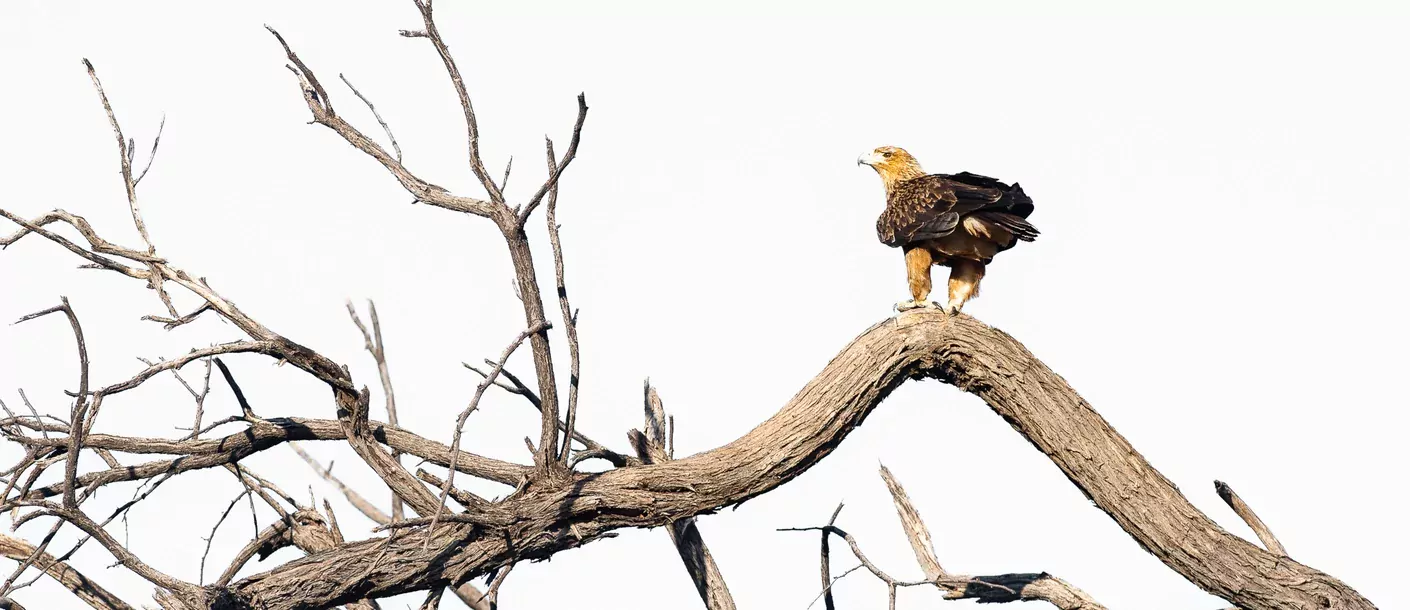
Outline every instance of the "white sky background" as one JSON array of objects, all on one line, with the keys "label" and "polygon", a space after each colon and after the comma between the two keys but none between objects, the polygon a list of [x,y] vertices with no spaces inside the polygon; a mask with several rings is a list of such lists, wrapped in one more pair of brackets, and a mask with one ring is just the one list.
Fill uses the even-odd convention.
[{"label": "white sky background", "polygon": [[[724,445],[771,415],[847,342],[907,297],[901,254],[877,244],[872,225],[884,202],[878,178],[853,164],[858,153],[886,143],[908,148],[932,171],[972,171],[1020,182],[1036,201],[1040,240],[1001,255],[968,312],[1013,334],[1075,387],[1198,507],[1236,534],[1253,536],[1212,492],[1215,477],[1235,485],[1298,560],[1343,579],[1385,609],[1410,605],[1396,553],[1410,542],[1404,517],[1406,321],[1404,310],[1410,126],[1403,17],[1366,4],[1325,12],[1312,5],[1072,6],[1067,16],[1039,4],[837,6],[725,4],[688,9],[620,2],[593,8],[558,2],[442,3],[436,14],[474,96],[492,174],[514,155],[509,197],[522,202],[543,179],[542,134],[565,146],[579,90],[592,106],[578,159],[565,176],[559,214],[584,353],[580,430],[617,448],[641,421],[641,380],[650,375],[676,419],[679,456]],[[142,164],[163,112],[168,120],[156,162],[139,193],[158,252],[209,283],[267,326],[350,366],[357,382],[377,388],[375,369],[342,306],[345,298],[377,300],[404,426],[444,441],[478,379],[459,364],[496,356],[523,325],[503,244],[488,221],[416,205],[384,170],[309,118],[280,50],[261,24],[277,27],[328,87],[339,112],[381,141],[381,128],[336,77],[346,73],[392,125],[413,171],[460,194],[482,194],[464,162],[464,130],[453,92],[429,43],[395,35],[420,23],[410,2],[261,2],[222,5],[6,2],[0,9],[0,206],[29,218],[58,206],[86,217],[108,238],[135,246],[107,121],[79,60],[93,60]],[[936,382],[906,384],[819,466],[774,492],[699,522],[741,608],[805,608],[818,592],[817,535],[775,532],[775,528],[819,524],[845,499],[840,522],[881,566],[904,578],[919,575],[876,468],[885,462],[906,486],[933,531],[942,563],[955,572],[1051,571],[1114,608],[1191,609],[1221,606],[1145,552],[979,400]],[[76,257],[33,236],[0,254],[0,321],[70,300],[86,328],[95,384],[125,379],[149,359],[240,337],[213,317],[168,333],[138,317],[163,312],[154,295],[117,274],[75,270]],[[501,592],[504,608],[692,608],[700,603],[664,531],[623,531],[622,536],[516,569]],[[239,487],[227,472],[211,470],[175,478],[130,513],[132,550],[172,576],[196,580],[205,535]],[[55,317],[0,329],[0,397],[15,409],[21,387],[43,411],[64,414],[78,373],[68,326]],[[238,355],[228,359],[259,414],[332,418],[327,390],[290,368]],[[115,434],[180,435],[193,414],[186,392],[169,375],[105,404],[99,427]],[[526,462],[522,436],[537,435],[536,415],[520,398],[492,391],[467,426],[467,449]],[[349,537],[367,536],[368,523],[282,446],[247,461],[293,493],[332,497]],[[74,563],[132,603],[150,600],[151,585],[118,569],[95,543]],[[239,508],[215,538],[208,580],[252,534],[248,508]],[[348,481],[375,490],[375,478],[350,451],[328,443],[304,445]],[[885,587],[858,573],[837,585],[840,608],[879,607]],[[31,608],[78,609],[81,603],[46,579],[16,595]],[[235,400],[218,382],[207,405],[208,421],[235,413]],[[939,604],[936,591],[902,591],[900,608]],[[111,485],[94,507],[120,504],[135,486]],[[551,277],[546,239],[539,239],[540,277]],[[532,377],[527,348],[510,367]],[[288,549],[245,574],[298,556]],[[382,607],[416,606],[420,594]],[[48,523],[22,528],[34,540]]]}]

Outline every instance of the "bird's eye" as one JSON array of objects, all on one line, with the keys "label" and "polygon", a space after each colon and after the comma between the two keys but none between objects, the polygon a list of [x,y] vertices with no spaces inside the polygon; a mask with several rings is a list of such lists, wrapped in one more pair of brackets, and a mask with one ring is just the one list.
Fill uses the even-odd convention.
[{"label": "bird's eye", "polygon": [[890,152],[884,152],[882,156],[885,158],[890,158],[892,155],[892,153]]}]

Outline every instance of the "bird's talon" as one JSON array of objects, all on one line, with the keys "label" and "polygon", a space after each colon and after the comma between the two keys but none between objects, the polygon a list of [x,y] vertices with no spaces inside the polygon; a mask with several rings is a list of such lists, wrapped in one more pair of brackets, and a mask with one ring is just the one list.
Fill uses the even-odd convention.
[{"label": "bird's talon", "polygon": [[895,305],[895,309],[899,312],[903,312],[918,309],[943,309],[943,307],[937,303],[932,301],[925,301],[909,300],[900,302]]}]

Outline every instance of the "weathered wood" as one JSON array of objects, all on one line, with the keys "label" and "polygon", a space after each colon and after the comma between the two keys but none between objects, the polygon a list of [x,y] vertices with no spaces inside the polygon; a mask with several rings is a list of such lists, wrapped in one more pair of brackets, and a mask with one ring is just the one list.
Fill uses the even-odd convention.
[{"label": "weathered wood", "polygon": [[[50,554],[40,551],[35,558],[33,566],[53,578],[87,604],[96,610],[134,610],[134,608],[67,564],[58,560]],[[36,554],[36,548],[23,540],[0,534],[0,555],[19,561],[24,561]],[[0,605],[0,609],[8,608],[24,609],[11,599],[10,606]]]},{"label": "weathered wood", "polygon": [[[789,481],[823,459],[894,389],[910,378],[936,378],[979,397],[1059,467],[1099,508],[1106,512],[1144,548],[1197,586],[1249,610],[1370,609],[1375,606],[1339,580],[1289,559],[1277,557],[1225,531],[1197,509],[1059,377],[1010,336],[967,316],[950,317],[938,312],[916,310],[873,326],[845,348],[777,414],[734,442],[710,451],[661,464],[628,467],[597,474],[579,474],[566,486],[531,488],[487,510],[513,523],[499,532],[449,523],[427,544],[425,530],[408,532],[396,538],[351,543],[236,582],[217,595],[232,608],[309,609],[462,582],[513,561],[542,558],[588,542],[611,530],[624,527],[654,527],[742,502]],[[363,584],[348,590],[338,584],[356,579]]]}]

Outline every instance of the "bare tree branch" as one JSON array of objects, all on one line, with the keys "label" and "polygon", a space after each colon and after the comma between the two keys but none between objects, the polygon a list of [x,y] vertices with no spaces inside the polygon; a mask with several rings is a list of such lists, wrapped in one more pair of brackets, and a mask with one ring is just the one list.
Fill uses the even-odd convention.
[{"label": "bare tree branch", "polygon": [[[466,581],[517,558],[543,557],[578,546],[620,527],[651,527],[732,505],[777,487],[820,461],[895,388],[911,377],[935,377],[979,396],[1047,456],[1145,548],[1160,549],[1156,556],[1196,584],[1248,610],[1297,610],[1327,600],[1338,610],[1368,610],[1374,606],[1339,580],[1289,559],[1276,557],[1222,530],[1194,507],[1060,378],[1007,335],[964,316],[917,310],[878,324],[847,346],[773,418],[726,446],[669,462],[574,476],[571,484],[508,497],[481,516],[512,515],[522,525],[506,533],[465,524],[430,533],[424,528],[410,530],[380,549],[401,568],[394,574],[371,574],[360,593],[371,598]],[[367,543],[354,543],[230,585],[241,598],[273,610],[313,608],[348,601],[312,580],[361,575],[372,560]]]},{"label": "bare tree branch", "polygon": [[445,189],[421,179],[412,173],[384,149],[333,112],[331,105],[326,104],[327,97],[322,93],[316,77],[301,61],[277,31],[267,27],[283,47],[291,63],[299,68],[293,70],[300,81],[305,101],[314,117],[314,121],[335,131],[349,143],[375,159],[394,175],[406,190],[413,194],[419,202],[451,210],[489,218],[494,216],[503,205],[473,198],[454,196]]},{"label": "bare tree branch", "polygon": [[[86,446],[124,452],[175,454],[183,457],[81,474],[76,480],[77,487],[98,487],[115,482],[138,480],[166,474],[223,466],[285,442],[309,440],[334,441],[345,439],[339,421],[296,418],[280,418],[253,422],[246,430],[216,439],[185,441],[89,434],[84,441]],[[379,422],[369,422],[371,434],[376,441],[443,467],[450,467],[451,451],[449,447]],[[457,471],[512,486],[518,484],[530,472],[529,468],[460,451],[455,466]],[[19,498],[35,500],[62,494],[62,486],[51,485],[20,493]],[[41,446],[57,444],[58,440],[25,438],[20,442]],[[10,508],[16,499],[11,497],[0,509]]]},{"label": "bare tree branch", "polygon": [[468,158],[472,171],[482,184],[492,201],[499,204],[504,204],[503,194],[488,173],[480,156],[478,122],[473,107],[472,102],[460,72],[437,28],[433,16],[432,2],[415,0],[415,3],[422,15],[424,27],[424,37],[430,40],[442,61],[455,90],[464,114],[467,132]]},{"label": "bare tree branch", "polygon": [[1267,550],[1273,554],[1286,557],[1288,555],[1285,549],[1270,530],[1254,512],[1234,491],[1228,484],[1216,480],[1214,483],[1217,493],[1224,502],[1251,528]]},{"label": "bare tree branch", "polygon": [[402,162],[402,153],[398,143],[395,137],[387,123],[376,110],[372,103],[340,72],[339,77],[348,87],[368,108],[383,129],[389,140],[396,154],[396,161]]},{"label": "bare tree branch", "polygon": [[159,146],[161,137],[164,131],[166,117],[164,113],[159,124],[158,132],[154,138],[148,161],[143,169],[133,181],[134,189],[148,173],[152,166]]},{"label": "bare tree branch", "polygon": [[578,112],[568,149],[561,160],[555,161],[553,157],[551,141],[548,145],[550,168],[550,174],[548,178],[524,207],[519,216],[519,224],[523,225],[547,193],[556,190],[562,173],[575,158],[588,108],[585,99],[585,94],[580,93],[577,98],[578,106]]},{"label": "bare tree branch", "polygon": [[[1047,457],[1140,545],[1193,583],[1248,610],[1371,609],[1371,603],[1335,578],[1234,537],[1197,510],[1061,379],[1011,338],[966,316],[916,310],[864,331],[772,418],[739,439],[716,449],[674,460],[674,422],[649,384],[645,389],[645,426],[629,434],[636,456],[616,454],[576,432],[579,364],[576,317],[567,297],[555,207],[561,175],[575,158],[588,107],[582,94],[568,152],[559,160],[547,144],[548,177],[523,206],[511,207],[503,197],[511,164],[498,186],[487,173],[479,151],[479,127],[466,85],[432,17],[432,0],[414,0],[426,28],[401,34],[431,40],[452,82],[465,117],[470,166],[490,200],[458,196],[417,176],[404,166],[399,145],[368,99],[342,79],[369,108],[390,139],[395,156],[341,118],[316,75],[275,31],[314,122],[327,127],[389,171],[418,202],[491,219],[506,240],[526,328],[483,376],[447,447],[400,429],[376,312],[370,333],[349,307],[380,370],[390,425],[370,420],[370,391],[354,383],[348,368],[269,329],[217,292],[203,279],[157,256],[139,209],[132,167],[134,142],[125,138],[91,63],[84,61],[118,142],[128,205],[146,251],[105,241],[83,218],[58,209],[31,220],[0,210],[21,229],[0,239],[1,249],[34,232],[85,259],[84,268],[108,269],[144,281],[158,293],[170,316],[145,316],[174,329],[209,310],[240,329],[246,339],[150,364],[130,379],[90,392],[84,337],[69,303],[40,313],[67,312],[79,342],[82,380],[67,422],[34,414],[0,420],[0,435],[24,448],[24,457],[4,474],[4,509],[13,509],[12,526],[57,517],[44,542],[25,551],[17,576],[33,561],[44,570],[59,565],[88,539],[96,540],[126,568],[159,587],[156,601],[169,610],[309,610],[346,604],[372,610],[378,597],[426,591],[425,608],[437,607],[447,587],[475,608],[495,607],[498,590],[513,567],[614,535],[621,528],[667,526],[708,608],[733,608],[733,602],[692,520],[775,489],[824,459],[893,390],[909,378],[935,378],[977,395]],[[106,531],[106,525],[179,473],[218,466],[233,472],[248,496],[256,533],[213,586],[180,581],[146,564]],[[393,492],[394,514],[363,510],[386,536],[348,542],[325,500],[326,515],[305,505],[239,463],[250,455],[292,440],[345,441]],[[1102,608],[1076,588],[1044,573],[969,577],[948,575],[939,565],[928,530],[897,480],[881,469],[925,579],[905,582],[891,577],[863,555],[856,541],[830,521],[822,530],[822,595],[832,607],[828,535],[843,536],[859,562],[885,583],[892,609],[901,586],[936,585],[949,597],[987,602],[1045,600],[1067,610]],[[177,374],[198,404],[195,425],[184,440],[99,434],[92,429],[103,400],[198,359],[207,360],[207,387],[199,394]],[[330,387],[337,420],[258,417],[226,365],[214,355],[257,352],[306,373]],[[535,463],[522,467],[461,451],[462,428],[491,384],[525,396],[541,413],[538,442],[525,437]],[[545,197],[557,293],[572,362],[563,420],[542,295],[524,223]],[[212,359],[235,394],[243,415],[200,427]],[[79,508],[105,484],[142,479],[132,498],[100,524]],[[453,486],[457,471],[515,487],[513,493],[492,503]],[[242,579],[234,577],[251,558],[263,559],[281,547],[296,546],[305,556]],[[503,370],[511,354],[527,340],[533,353],[535,390]],[[44,548],[66,522],[88,535],[63,556],[51,559]],[[413,476],[398,459],[403,451],[449,469],[444,480],[423,470]],[[187,316],[179,316],[164,286],[182,287],[202,303]],[[172,458],[124,467],[111,452],[168,454]],[[599,473],[575,472],[577,462],[603,456],[619,468]],[[96,451],[109,468],[80,474],[78,459],[84,450]],[[261,531],[253,502],[257,495],[281,517]],[[1267,528],[1226,488],[1225,499],[1257,530]],[[230,422],[244,429],[222,438],[201,440],[201,433]],[[86,247],[45,227],[67,223],[87,241]],[[64,479],[36,488],[47,469],[64,461]],[[306,456],[306,460],[353,500],[362,497]],[[0,604],[17,605],[10,597],[14,576],[0,589]],[[479,576],[490,579],[484,595],[467,584]],[[448,496],[466,511],[444,515]],[[402,520],[402,501],[419,514]],[[1269,534],[1264,543],[1279,554],[1283,550]],[[439,498],[422,481],[440,487]],[[573,456],[574,440],[586,447]]]},{"label": "bare tree branch", "polygon": [[[316,122],[331,128],[351,144],[375,159],[395,175],[406,189],[420,201],[437,206],[493,219],[506,240],[515,274],[517,287],[525,313],[525,324],[535,328],[546,320],[528,238],[518,216],[504,202],[502,194],[487,173],[480,159],[478,147],[478,129],[471,104],[458,70],[434,24],[430,2],[416,3],[426,24],[426,30],[403,35],[429,38],[441,56],[459,96],[465,113],[470,143],[470,157],[472,168],[490,195],[490,202],[456,196],[415,176],[374,142],[336,115],[315,75],[297,56],[278,32],[269,29],[282,46],[300,83],[302,95]],[[543,414],[535,471],[535,478],[558,480],[566,475],[567,468],[556,459],[558,446],[558,400],[554,369],[547,334],[542,331],[530,337]],[[400,479],[400,473],[386,475]],[[356,402],[350,398],[343,401],[351,404]],[[372,461],[376,457],[362,456]]]},{"label": "bare tree branch", "polygon": [[[694,517],[677,520],[668,524],[669,534],[707,610],[734,610],[736,606],[721,572],[696,526]],[[629,435],[643,464],[665,463],[671,460],[666,448],[666,437],[663,421],[665,417],[663,404],[654,388],[647,382],[645,386],[646,397],[644,403],[645,420],[644,433],[633,430]]]},{"label": "bare tree branch", "polygon": [[938,579],[946,574],[936,557],[929,531],[913,506],[903,488],[883,464],[880,468],[880,473],[893,498],[895,506],[908,540],[916,557],[918,563],[927,579]]},{"label": "bare tree branch", "polygon": [[[546,213],[547,228],[552,249],[558,298],[570,355],[570,375],[564,439],[558,459],[567,465],[575,428],[580,378],[580,363],[576,313],[571,309],[565,285],[564,261],[556,215],[556,206],[558,194],[557,176],[560,168],[555,161],[552,141],[546,139],[546,156],[553,183],[549,191]],[[570,161],[575,149],[586,109],[581,96],[579,121],[574,132],[573,145],[565,159]],[[533,209],[527,206],[525,216]]]},{"label": "bare tree branch", "polygon": [[[884,465],[879,468],[881,476],[891,494],[904,530],[919,564],[927,579],[946,591],[946,599],[977,599],[983,602],[1046,601],[1063,610],[1106,610],[1103,606],[1079,589],[1047,574],[1012,574],[970,577],[949,575],[941,567],[935,553],[929,531],[900,483]],[[891,592],[894,600],[894,584]]]},{"label": "bare tree branch", "polygon": [[84,422],[88,407],[89,367],[86,344],[81,326],[67,298],[61,297],[61,305],[21,317],[18,323],[61,311],[66,315],[76,339],[80,371],[79,389],[71,413],[66,465],[63,486],[63,506],[68,509],[76,509],[75,484],[81,444],[85,426]]},{"label": "bare tree branch", "polygon": [[[21,229],[4,238],[0,238],[0,248],[8,247],[30,233],[37,234],[58,244],[93,263],[96,267],[115,271],[136,279],[150,279],[151,272],[127,266],[100,255],[105,254],[146,262],[155,258],[150,255],[116,246],[99,237],[84,218],[57,209],[39,217],[33,221],[29,221],[5,210],[0,208],[0,215],[21,226]],[[94,250],[90,251],[63,237],[44,228],[44,226],[54,222],[63,222],[77,229],[85,238]]]},{"label": "bare tree branch", "polygon": [[121,171],[124,181],[129,205],[134,223],[150,255],[156,252],[153,246],[138,206],[135,189],[135,182],[132,176],[131,161],[131,155],[126,141],[110,104],[91,62],[85,58],[83,62],[99,96],[115,135],[119,152],[121,164]]},{"label": "bare tree branch", "polygon": [[[385,345],[383,341],[380,322],[374,302],[368,299],[369,315],[374,330],[370,333],[359,317],[351,302],[347,302],[348,311],[353,321],[363,336],[365,348],[373,357],[378,367],[379,375],[385,398],[385,406],[389,423],[394,426],[399,426],[395,398],[385,352]],[[404,518],[403,502],[393,493],[392,504],[392,520],[400,520]],[[399,464],[401,453],[393,449],[391,458]]]},{"label": "bare tree branch", "polygon": [[77,527],[96,540],[106,549],[124,566],[139,576],[160,587],[177,595],[186,601],[204,599],[204,594],[199,586],[176,579],[151,567],[129,551],[114,539],[100,526],[80,511],[45,502],[34,502],[25,504],[43,509],[38,513],[57,516]]},{"label": "bare tree branch", "polygon": [[[131,606],[68,565],[45,553],[40,553],[34,563],[35,567],[49,575],[80,599],[96,610],[134,610]],[[33,555],[36,549],[23,540],[0,534],[0,553],[12,559],[23,560]]]},{"label": "bare tree branch", "polygon": [[[546,330],[549,326],[547,322],[540,322],[539,324],[520,333],[504,350],[500,359],[485,378],[478,386],[469,404],[458,416],[454,430],[451,445],[451,459],[447,476],[436,505],[429,528],[433,530],[444,509],[445,501],[452,487],[460,452],[460,444],[464,426],[470,414],[474,412],[486,390],[498,376],[510,357],[527,338]],[[428,514],[423,511],[418,511],[423,515]]]},{"label": "bare tree branch", "polygon": [[322,478],[332,484],[343,494],[350,504],[369,519],[379,524],[384,524],[393,520],[360,494],[346,485],[339,479],[332,474],[332,463],[325,467],[301,448],[298,444],[290,443],[289,447],[302,459]]},{"label": "bare tree branch", "polygon": [[[821,595],[824,600],[826,610],[835,610],[835,604],[832,593],[832,587],[835,582],[853,571],[861,567],[860,565],[839,575],[836,579],[831,577],[830,554],[830,535],[825,531],[821,534],[820,553],[820,568],[822,585],[823,589]],[[839,502],[826,525],[833,526],[843,508],[843,503]]]},{"label": "bare tree branch", "polygon": [[[90,61],[86,58],[82,61],[99,96],[116,138],[120,157],[121,172],[132,218],[149,255],[155,255],[155,249],[144,222],[136,194],[137,184],[150,168],[151,163],[154,159],[161,132],[164,128],[165,116],[154,141],[147,168],[143,170],[142,175],[134,178],[132,169],[133,143],[129,140],[125,140],[122,131],[94,68]],[[163,287],[163,276],[159,271],[155,262],[148,262],[149,276],[149,287],[155,291],[171,316],[175,318],[179,315],[170,297]]]},{"label": "bare tree branch", "polygon": [[415,476],[438,489],[445,488],[449,488],[449,496],[454,499],[462,506],[468,509],[482,509],[487,503],[487,501],[471,493],[455,487],[447,487],[446,481],[427,471],[418,469]]},{"label": "bare tree branch", "polygon": [[[640,460],[607,448],[600,443],[575,430],[571,435],[572,439],[584,445],[584,449],[574,454],[567,464],[570,469],[587,459],[598,458],[606,460],[618,467],[640,464]],[[512,386],[496,380],[493,385],[511,393],[523,396],[530,405],[541,412],[542,404],[537,394],[507,369],[501,370],[500,376],[510,380]],[[484,378],[488,377],[488,373],[467,363],[462,363],[463,366]],[[559,421],[559,430],[566,432],[567,428],[566,423]],[[495,366],[495,361],[486,359],[486,363],[491,367]]]}]

